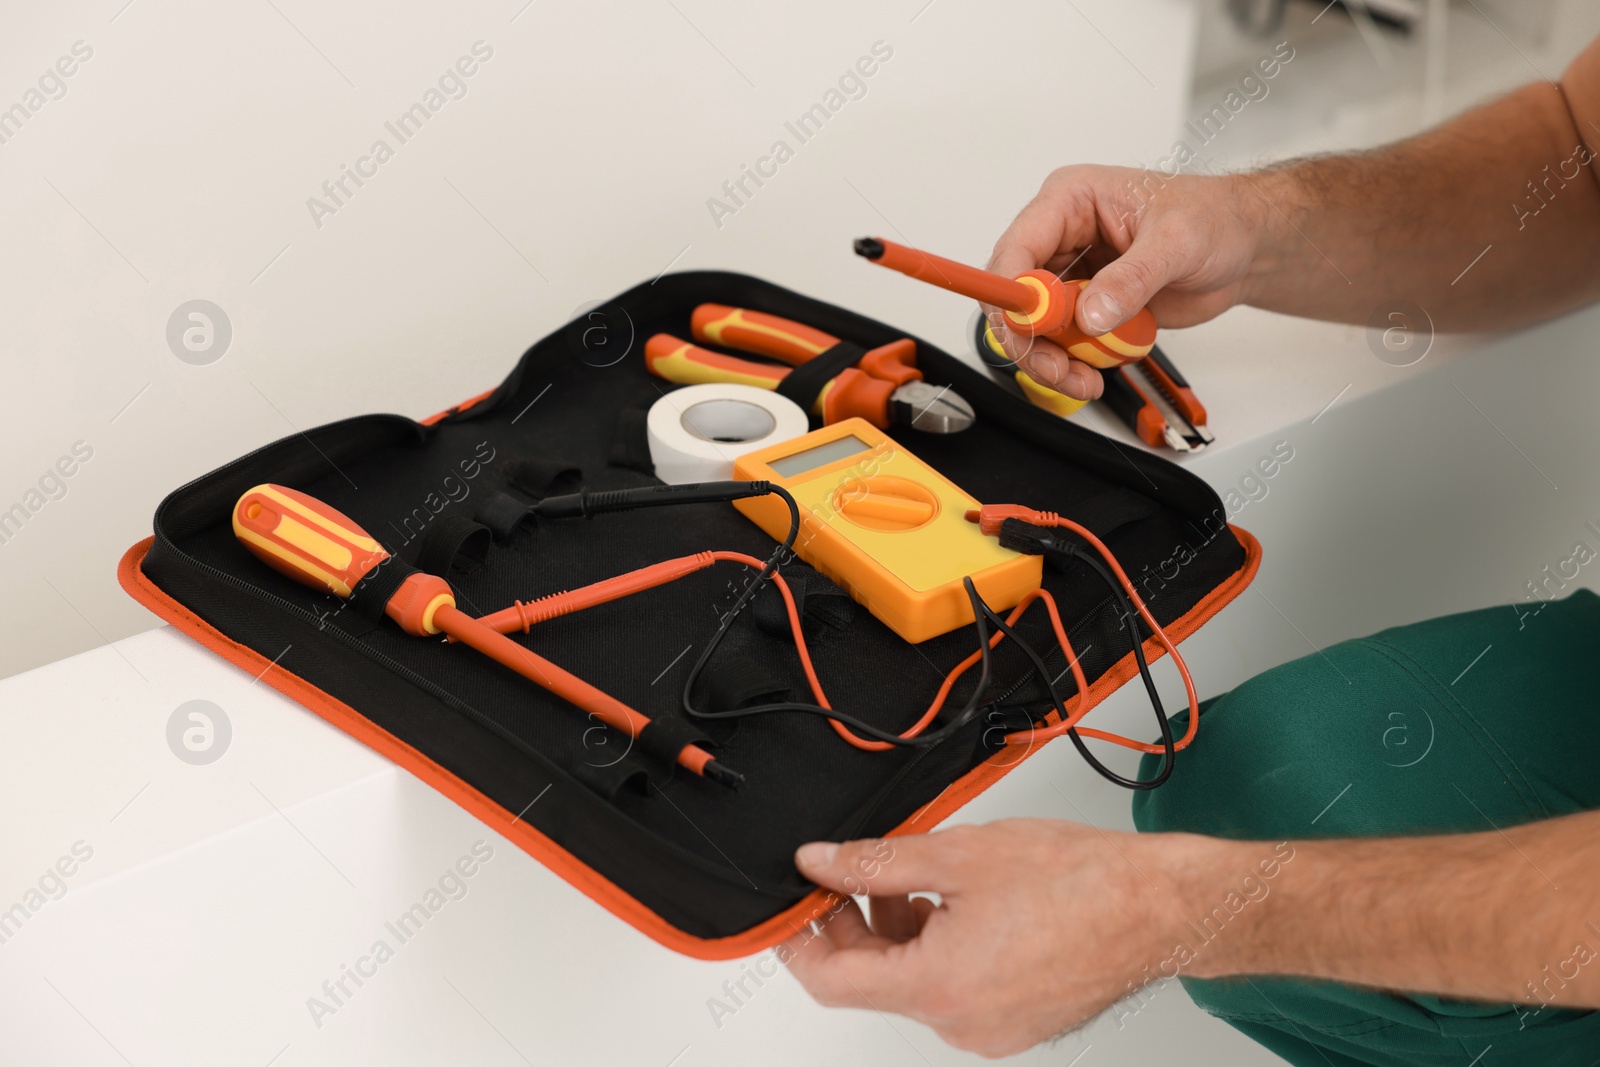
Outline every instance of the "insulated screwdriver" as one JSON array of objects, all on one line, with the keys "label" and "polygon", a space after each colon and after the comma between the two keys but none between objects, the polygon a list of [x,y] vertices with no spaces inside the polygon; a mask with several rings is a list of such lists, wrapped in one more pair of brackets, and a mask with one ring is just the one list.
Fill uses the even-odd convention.
[{"label": "insulated screwdriver", "polygon": [[[349,600],[360,582],[393,557],[346,515],[313,497],[285,486],[266,483],[250,488],[239,498],[232,512],[233,531],[241,543],[268,566],[311,588]],[[417,636],[445,634],[504,665],[635,740],[651,724],[649,718],[458,609],[447,581],[435,575],[412,571],[399,584],[384,606],[385,613],[407,633]],[[734,789],[744,778],[695,744],[684,744],[676,753],[675,762],[693,773]]]},{"label": "insulated screwdriver", "polygon": [[[1032,270],[1013,279],[876,237],[855,240],[855,253],[880,265],[953,292],[1002,308],[1006,326],[1020,335],[1041,337],[1058,345],[1074,358],[1100,369],[1109,369],[1139,360],[1149,353],[1156,340],[1156,322],[1148,309],[1140,309],[1133,317],[1107,334],[1089,335],[1077,326],[1074,315],[1077,297],[1087,280],[1064,281],[1047,270]],[[1062,395],[1057,402],[1040,394],[1055,392],[1030,379],[1026,393],[1039,405],[1065,414],[1082,406],[1082,402]]]}]

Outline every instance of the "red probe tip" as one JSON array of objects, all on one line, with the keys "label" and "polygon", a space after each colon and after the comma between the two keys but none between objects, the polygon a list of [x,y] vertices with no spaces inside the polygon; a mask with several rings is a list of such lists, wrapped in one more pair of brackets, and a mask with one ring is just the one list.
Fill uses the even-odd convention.
[{"label": "red probe tip", "polygon": [[977,523],[984,535],[991,536],[999,536],[1002,522],[1013,517],[1026,522],[1038,524],[1044,519],[1044,514],[1033,509],[1013,504],[999,505],[987,504],[976,510],[967,510],[964,515],[967,521]]}]

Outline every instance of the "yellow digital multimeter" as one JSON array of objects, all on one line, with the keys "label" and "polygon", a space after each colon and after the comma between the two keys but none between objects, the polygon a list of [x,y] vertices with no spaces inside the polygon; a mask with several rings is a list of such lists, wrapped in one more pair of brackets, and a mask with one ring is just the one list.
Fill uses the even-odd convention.
[{"label": "yellow digital multimeter", "polygon": [[[983,600],[996,611],[1009,609],[1041,584],[1042,558],[1005,549],[964,516],[980,503],[865,420],[852,418],[734,459],[734,476],[740,480],[768,480],[787,488],[800,507],[801,527],[795,548],[800,557],[835,582],[905,640],[915,644],[974,622],[962,579],[970,576]],[[790,522],[789,510],[781,500],[771,495],[737,500],[733,505],[777,540],[786,537]]]}]

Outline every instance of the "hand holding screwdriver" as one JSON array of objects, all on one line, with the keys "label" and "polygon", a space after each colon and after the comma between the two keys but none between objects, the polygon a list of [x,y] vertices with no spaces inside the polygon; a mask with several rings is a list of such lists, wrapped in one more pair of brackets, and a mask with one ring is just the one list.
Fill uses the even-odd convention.
[{"label": "hand holding screwdriver", "polygon": [[[1155,318],[1143,308],[1111,331],[1091,335],[1079,326],[1075,315],[1078,296],[1088,281],[1064,281],[1049,270],[1030,270],[1011,278],[878,238],[861,238],[854,243],[856,253],[880,265],[1001,309],[999,322],[1007,332],[1050,342],[1077,360],[1102,370],[1140,360],[1152,349],[1155,339]],[[1033,379],[1025,369],[1017,371],[1017,380],[1030,400],[1060,416],[1074,413],[1085,401],[1062,394]]]},{"label": "hand holding screwdriver", "polygon": [[[1085,333],[1101,333],[1117,328],[1139,309],[1147,307],[1162,328],[1183,327],[1206,321],[1246,298],[1245,277],[1259,257],[1264,236],[1277,212],[1264,200],[1257,181],[1090,165],[1061,167],[1054,172],[997,241],[988,269],[1011,278],[1032,269],[1073,273],[1091,278],[1077,301],[1075,319]],[[999,307],[986,300],[990,323],[1001,323],[998,339],[1012,359],[1037,380],[1081,400],[1098,398],[1103,387],[1099,371],[1048,340],[1005,329]]]}]

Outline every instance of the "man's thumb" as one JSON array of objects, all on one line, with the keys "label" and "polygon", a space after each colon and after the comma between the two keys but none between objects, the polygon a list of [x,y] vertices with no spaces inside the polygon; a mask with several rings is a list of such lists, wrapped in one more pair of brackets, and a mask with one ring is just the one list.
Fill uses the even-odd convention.
[{"label": "man's thumb", "polygon": [[1124,323],[1141,309],[1177,275],[1171,256],[1162,251],[1152,238],[1136,241],[1123,255],[1099,271],[1080,294],[1075,314],[1079,326],[1092,336],[1107,333]]},{"label": "man's thumb", "polygon": [[888,839],[865,839],[836,844],[832,842],[814,842],[801,846],[796,853],[796,865],[801,873],[822,887],[851,895],[900,894],[928,891],[945,893],[954,889],[951,873],[935,840],[939,835],[920,835]]}]

